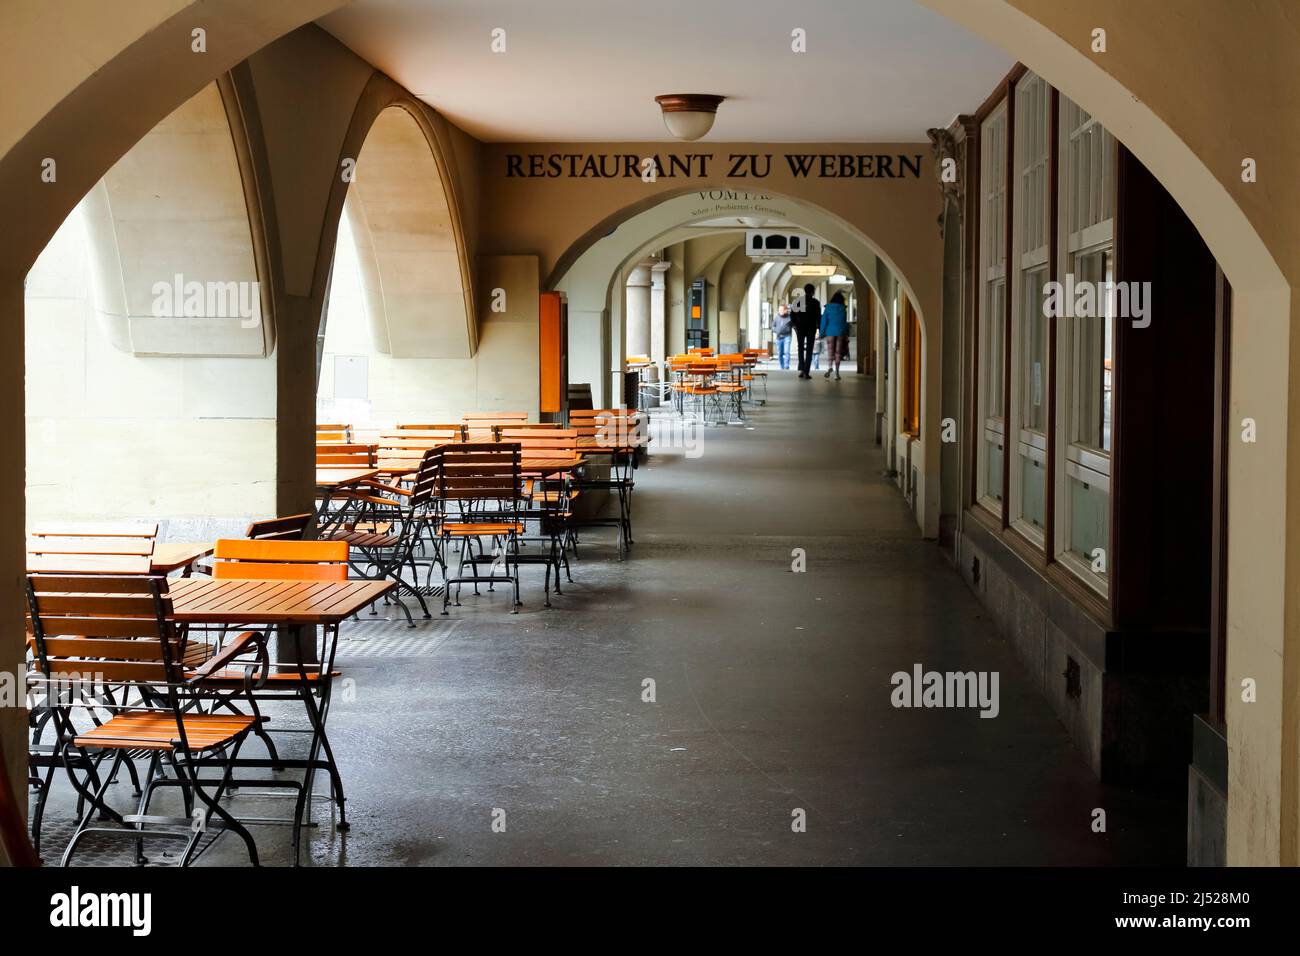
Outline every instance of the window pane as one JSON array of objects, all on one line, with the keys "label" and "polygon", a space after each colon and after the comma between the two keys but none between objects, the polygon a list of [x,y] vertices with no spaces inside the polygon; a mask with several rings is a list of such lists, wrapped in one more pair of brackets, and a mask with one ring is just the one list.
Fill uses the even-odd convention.
[{"label": "window pane", "polygon": [[1111,381],[1113,370],[1113,341],[1110,297],[1103,292],[1112,273],[1111,255],[1108,249],[1076,257],[1076,281],[1094,283],[1096,317],[1080,316],[1074,319],[1073,376],[1074,380],[1072,441],[1098,450],[1109,451],[1111,443]]},{"label": "window pane", "polygon": [[1040,529],[1045,527],[1045,498],[1046,470],[1044,464],[1027,455],[1019,456],[1021,467],[1021,512],[1024,519]]},{"label": "window pane", "polygon": [[985,358],[985,380],[987,384],[985,392],[985,412],[988,417],[999,419],[1003,418],[1004,385],[1003,365],[1005,346],[1005,282],[998,282],[989,286],[987,321],[986,326],[987,332]]},{"label": "window pane", "polygon": [[1048,331],[1047,320],[1043,314],[1044,289],[1047,279],[1047,272],[1044,268],[1025,273],[1022,278],[1022,290],[1021,315],[1023,319],[1023,336],[1021,358],[1022,381],[1020,410],[1022,427],[1040,433],[1046,432],[1047,405],[1046,392]]},{"label": "window pane", "polygon": [[998,501],[1002,501],[1003,459],[1002,442],[1000,438],[986,438],[985,443],[987,466],[986,495]]},{"label": "window pane", "polygon": [[1069,480],[1070,534],[1069,549],[1077,556],[1091,565],[1098,550],[1102,551],[1102,568],[1109,567],[1105,555],[1108,550],[1109,516],[1109,493],[1095,484],[1088,483],[1071,476]]}]

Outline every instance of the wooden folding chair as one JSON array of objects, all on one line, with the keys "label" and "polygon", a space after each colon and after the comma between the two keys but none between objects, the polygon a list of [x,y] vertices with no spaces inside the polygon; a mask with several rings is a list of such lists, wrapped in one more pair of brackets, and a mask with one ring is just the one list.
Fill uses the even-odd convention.
[{"label": "wooden folding chair", "polygon": [[645,429],[648,418],[644,413],[624,408],[612,409],[574,410],[570,412],[570,423],[576,427],[581,437],[595,443],[581,448],[588,457],[608,457],[610,464],[607,478],[592,475],[585,471],[574,480],[572,490],[574,494],[594,490],[604,490],[615,494],[618,502],[618,518],[612,518],[599,515],[575,516],[570,521],[571,533],[569,541],[576,555],[577,529],[584,527],[613,526],[619,528],[618,547],[620,558],[633,542],[631,525],[633,480],[637,451],[649,442]]},{"label": "wooden folding chair", "polygon": [[[366,496],[367,523],[377,530],[357,528],[327,532],[327,540],[346,541],[365,561],[354,558],[350,565],[360,576],[375,580],[392,579],[398,588],[385,599],[395,601],[406,616],[409,627],[415,626],[411,613],[399,596],[403,590],[415,597],[426,619],[432,616],[419,588],[415,554],[425,540],[432,540],[435,552],[429,563],[431,576],[433,563],[441,564],[440,543],[436,536],[436,525],[439,518],[434,490],[442,446],[423,450],[409,489],[370,483],[376,493]],[[411,576],[409,582],[403,574],[409,568]]]},{"label": "wooden folding chair", "polygon": [[[477,595],[479,583],[488,583],[490,591],[497,582],[510,581],[514,589],[513,614],[520,605],[518,571],[514,566],[518,550],[518,539],[525,529],[521,517],[521,449],[518,443],[479,442],[443,446],[435,491],[444,512],[438,530],[442,543],[441,553],[445,563],[452,540],[459,543],[459,564],[455,576],[448,573],[444,564],[445,589],[442,614],[447,615],[452,586],[456,585],[456,605],[460,606],[460,584],[473,583]],[[493,541],[493,553],[489,556],[483,549],[483,538]],[[478,563],[490,563],[488,575],[479,574]],[[479,555],[473,552],[475,541],[480,547]],[[494,572],[499,565],[505,573],[500,575]],[[471,574],[463,573],[467,563]]]},{"label": "wooden folding chair", "polygon": [[[547,544],[547,553],[538,555],[519,553],[516,563],[545,563],[547,567],[545,582],[545,607],[550,607],[551,574],[554,569],[556,594],[562,594],[561,569],[572,579],[565,547],[569,539],[572,500],[578,494],[569,471],[558,475],[527,478],[523,481],[521,514],[525,523],[536,521],[539,539]],[[499,429],[499,437],[502,443],[519,443],[522,458],[547,458],[562,459],[577,458],[578,452],[579,428],[562,428],[556,424],[545,428],[529,427]]]},{"label": "wooden folding chair", "polygon": [[[221,805],[238,752],[256,722],[252,716],[197,714],[189,707],[195,686],[209,674],[253,653],[265,668],[265,648],[258,632],[244,632],[203,665],[189,672],[185,667],[185,629],[176,625],[164,577],[28,575],[27,594],[37,672],[50,688],[47,694],[56,721],[60,751],[75,751],[84,766],[92,764],[90,752],[113,754],[107,774],[90,773],[81,781],[67,761],[69,779],[83,800],[84,809],[60,863],[68,866],[84,836],[91,832],[124,835],[136,840],[139,860],[146,837],[181,840],[180,866],[192,863],[215,815],[223,829],[241,837],[254,866],[258,864],[256,845],[246,828]],[[104,802],[105,792],[123,763],[140,753],[148,756],[154,769],[166,764],[176,775],[169,783],[181,787],[187,816],[177,819],[149,815],[147,801],[159,779],[150,780],[135,814],[122,814]],[[96,688],[137,688],[141,703],[115,704],[105,695],[95,701],[80,693],[75,700],[65,692],[67,684]],[[78,730],[70,712],[81,705],[112,714],[88,730]],[[218,779],[200,777],[200,760],[222,771]],[[96,813],[115,823],[116,827],[91,827]]]},{"label": "wooden folding chair", "polygon": [[[146,575],[152,574],[152,554],[158,527],[156,523],[98,522],[38,523],[27,539],[26,565],[29,573],[74,574]],[[37,792],[36,804],[31,817],[31,838],[39,854],[43,819],[55,772],[61,768],[67,771],[93,771],[99,759],[87,764],[42,739],[55,714],[41,702],[28,714],[31,733],[28,750],[29,777]],[[132,778],[138,786],[133,765],[128,765]]]}]

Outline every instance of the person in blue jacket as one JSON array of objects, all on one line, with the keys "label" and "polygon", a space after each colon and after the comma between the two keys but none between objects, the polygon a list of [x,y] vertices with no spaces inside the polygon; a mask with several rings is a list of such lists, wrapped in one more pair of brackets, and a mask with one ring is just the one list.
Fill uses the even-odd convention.
[{"label": "person in blue jacket", "polygon": [[819,333],[827,345],[828,368],[823,377],[830,379],[833,371],[836,381],[841,378],[839,368],[842,359],[848,356],[849,327],[845,300],[842,292],[836,292],[822,311]]}]

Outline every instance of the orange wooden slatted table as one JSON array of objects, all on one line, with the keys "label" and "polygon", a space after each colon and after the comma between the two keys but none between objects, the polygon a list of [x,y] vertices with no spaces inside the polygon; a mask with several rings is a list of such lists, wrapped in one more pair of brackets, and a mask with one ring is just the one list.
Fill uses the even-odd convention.
[{"label": "orange wooden slatted table", "polygon": [[550,475],[577,469],[586,463],[586,459],[582,456],[527,457],[522,457],[520,463],[520,470],[522,475],[529,476]]},{"label": "orange wooden slatted table", "polygon": [[317,467],[315,474],[315,482],[317,489],[322,490],[335,491],[339,489],[377,476],[377,469],[367,469],[344,466],[335,468],[323,467]]},{"label": "orange wooden slatted table", "polygon": [[263,580],[190,578],[172,581],[169,591],[176,620],[181,623],[323,625],[336,624],[370,604],[395,587],[394,581],[352,580],[338,581]]},{"label": "orange wooden slatted table", "polygon": [[184,570],[187,575],[194,562],[213,553],[214,543],[161,542],[155,544],[151,560],[153,573],[168,574],[178,570]]},{"label": "orange wooden slatted table", "polygon": [[392,581],[351,580],[340,581],[262,580],[181,578],[172,580],[170,590],[175,618],[180,623],[219,625],[276,625],[283,628],[276,642],[276,660],[283,663],[316,662],[315,636],[306,629],[322,625],[336,625],[376,600],[397,585]]}]

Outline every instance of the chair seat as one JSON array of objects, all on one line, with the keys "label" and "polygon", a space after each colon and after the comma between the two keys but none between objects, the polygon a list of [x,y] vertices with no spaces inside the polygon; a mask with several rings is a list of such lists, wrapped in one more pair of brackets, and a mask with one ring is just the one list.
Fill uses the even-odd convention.
[{"label": "chair seat", "polygon": [[[172,742],[178,739],[178,729],[175,717],[172,713],[150,712],[120,714],[101,725],[74,738],[74,746],[120,749],[173,750]],[[249,730],[257,721],[257,717],[246,715],[209,715],[198,714],[184,716],[183,721],[187,740],[191,750],[201,751],[210,750],[228,744]]]},{"label": "chair seat", "polygon": [[327,534],[320,540],[343,541],[358,548],[394,547],[400,542],[399,538],[393,535],[353,530],[355,531],[335,531]]},{"label": "chair seat", "polygon": [[566,498],[571,500],[577,497],[579,493],[576,489],[567,493],[554,491],[549,491],[538,493],[532,493],[528,495],[531,500],[537,502],[556,502]]},{"label": "chair seat", "polygon": [[[236,670],[225,670],[215,672],[204,679],[203,684],[233,685],[241,687],[244,685],[244,672]],[[278,684],[300,682],[301,678],[296,670],[288,670],[269,673],[263,689],[269,689]],[[321,677],[318,670],[308,670],[306,676],[309,683],[317,682]],[[335,670],[330,673],[331,678],[341,677],[342,671]]]},{"label": "chair seat", "polygon": [[512,532],[521,534],[525,530],[522,523],[500,522],[465,523],[449,523],[443,525],[443,532],[451,536],[470,536],[508,534]]}]

